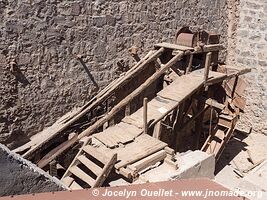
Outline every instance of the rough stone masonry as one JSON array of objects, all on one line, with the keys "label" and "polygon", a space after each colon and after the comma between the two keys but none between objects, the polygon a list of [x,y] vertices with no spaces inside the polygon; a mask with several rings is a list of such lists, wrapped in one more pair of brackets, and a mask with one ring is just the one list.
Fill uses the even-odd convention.
[{"label": "rough stone masonry", "polygon": [[1,173],[0,180],[0,197],[3,196],[17,195],[21,194],[36,193],[44,192],[59,191],[66,190],[66,187],[56,178],[51,176],[33,164],[14,153],[1,144],[0,145],[0,175]]},{"label": "rough stone masonry", "polygon": [[[92,97],[99,87],[102,88],[124,71],[130,67],[132,61],[127,49],[134,45],[139,47],[141,53],[146,53],[155,43],[163,41],[173,41],[177,27],[185,25],[202,28],[222,34],[222,40],[227,47],[227,0],[157,0],[153,1],[145,0],[118,0],[114,1],[108,0],[79,0],[75,1],[59,0],[0,0],[0,7],[0,112],[0,141],[12,148],[27,141],[29,137],[55,122],[59,117],[76,106],[81,106]],[[83,68],[75,58],[77,54],[82,55],[88,71]],[[223,60],[226,55],[222,55]]]},{"label": "rough stone masonry", "polygon": [[228,48],[228,55],[227,60],[228,64],[239,66],[247,66],[253,68],[252,72],[245,76],[248,83],[248,86],[246,91],[247,105],[245,113],[241,118],[241,122],[240,126],[245,129],[248,129],[245,127],[252,127],[254,132],[259,133],[267,134],[267,59],[267,0],[240,0],[240,4],[232,4],[232,13],[240,20],[236,21],[233,17],[231,21],[234,30],[233,37],[229,42],[233,48]]}]

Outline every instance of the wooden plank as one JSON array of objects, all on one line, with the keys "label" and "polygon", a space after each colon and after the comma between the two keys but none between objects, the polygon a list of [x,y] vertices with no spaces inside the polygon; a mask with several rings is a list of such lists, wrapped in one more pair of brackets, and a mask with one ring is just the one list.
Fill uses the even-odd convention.
[{"label": "wooden plank", "polygon": [[98,187],[102,186],[102,185],[110,173],[115,164],[117,160],[117,154],[114,154],[109,161],[104,167],[102,170],[102,172],[97,178],[93,186],[91,187]]},{"label": "wooden plank", "polygon": [[209,144],[206,150],[207,153],[210,154],[214,154],[216,156],[218,151],[221,147],[221,144],[224,138],[224,132],[222,130],[218,129],[213,137],[212,135],[211,138],[211,139]]},{"label": "wooden plank", "polygon": [[153,133],[153,137],[160,140],[162,128],[161,121],[159,121],[154,127]]},{"label": "wooden plank", "polygon": [[196,74],[196,76],[192,71],[192,73],[177,78],[173,83],[168,86],[163,90],[158,93],[157,95],[166,99],[168,99],[179,102],[191,95],[193,93],[200,88],[203,84],[203,75]]},{"label": "wooden plank", "polygon": [[205,104],[212,107],[217,109],[221,111],[225,108],[225,105],[220,103],[215,100],[211,98],[207,98],[203,96],[199,96],[195,98],[195,99],[205,102]]},{"label": "wooden plank", "polygon": [[117,172],[127,178],[130,179],[132,178],[132,171],[127,168],[121,167]]},{"label": "wooden plank", "polygon": [[100,152],[96,149],[98,148],[95,148],[90,145],[85,145],[87,146],[84,146],[82,150],[88,154],[92,156],[104,164],[105,164],[109,161],[108,158],[108,154],[105,152],[106,153],[102,152]]},{"label": "wooden plank", "polygon": [[[156,97],[149,102],[148,101],[147,108],[147,122],[151,123],[153,121],[162,116],[162,114],[163,114],[171,109],[173,105],[177,104],[177,102],[159,97]],[[142,128],[143,126],[143,117],[142,119],[143,107],[136,111],[136,112],[129,116],[126,116],[122,121],[126,123],[131,124],[139,128]]]},{"label": "wooden plank", "polygon": [[89,169],[97,176],[99,176],[102,172],[102,168],[90,160],[84,155],[79,155],[77,159]]},{"label": "wooden plank", "polygon": [[166,153],[172,156],[176,155],[175,154],[175,150],[169,147],[165,147],[164,149]]},{"label": "wooden plank", "polygon": [[120,139],[117,140],[119,140],[121,144],[125,144],[134,140],[134,137],[130,136],[129,134],[125,134],[125,131],[128,131],[126,130],[122,131],[121,131],[114,134],[115,135]]},{"label": "wooden plank", "polygon": [[51,161],[55,159],[69,148],[74,145],[78,138],[77,133],[72,139],[68,140],[65,142],[61,144],[52,150],[41,159],[37,164],[38,167],[42,168],[48,165]]},{"label": "wooden plank", "polygon": [[[194,52],[193,50],[192,54],[199,54],[209,52],[215,52],[223,49],[223,45],[219,44],[213,44],[211,45],[205,45],[201,48],[194,48]],[[174,55],[176,55],[177,54],[177,50],[175,50],[171,53]]]},{"label": "wooden plank", "polygon": [[159,151],[143,159],[132,164],[131,165],[132,168],[137,172],[139,172],[148,167],[155,164],[160,161],[164,160],[166,158],[167,154],[165,150],[160,150],[162,151]]},{"label": "wooden plank", "polygon": [[111,136],[113,135],[111,134],[106,134],[106,130],[109,130],[107,129],[105,130],[103,130],[105,131],[97,134],[94,134],[94,136],[92,136],[101,142],[105,145],[110,148],[116,148],[114,147],[118,146],[118,144],[119,142]]},{"label": "wooden plank", "polygon": [[125,133],[126,134],[132,135],[133,137],[134,138],[141,134],[143,131],[142,129],[138,128],[135,126],[122,122],[118,124],[118,127],[122,129]]},{"label": "wooden plank", "polygon": [[167,145],[167,144],[156,139],[146,134],[143,134],[136,138],[134,142],[130,144],[125,146],[125,148],[119,149],[116,151],[118,154],[118,160],[120,160],[121,161],[116,164],[115,163],[115,168],[118,169],[132,163],[150,155],[160,150],[164,149]]},{"label": "wooden plank", "polygon": [[167,70],[174,64],[178,61],[181,60],[185,53],[181,52],[174,57],[165,65],[154,74],[150,77],[139,87],[126,97],[120,102],[115,106],[112,109],[109,113],[102,118],[97,121],[96,123],[85,130],[80,134],[79,134],[78,138],[80,139],[85,136],[87,136],[93,134],[95,130],[102,126],[105,122],[109,120],[124,107],[134,98],[140,94],[142,92],[156,80]]},{"label": "wooden plank", "polygon": [[[160,91],[157,95],[167,99],[177,100],[177,105],[173,106],[174,107],[164,114],[162,114],[162,116],[151,123],[150,126],[152,126],[162,119],[174,109],[184,100],[191,96],[199,89],[204,86],[203,85],[203,70],[195,70],[189,74],[177,78],[170,86],[175,87],[171,89],[173,90],[171,95],[165,90]],[[213,79],[217,81],[222,79],[227,78],[226,75],[221,73],[210,71],[210,73],[209,73]],[[175,97],[175,93],[180,96],[176,99],[173,97]],[[184,88],[186,89],[181,89],[177,90],[177,88]],[[173,86],[176,85],[176,87]]]},{"label": "wooden plank", "polygon": [[71,173],[77,177],[85,182],[90,186],[92,187],[94,185],[95,181],[93,178],[88,175],[78,167],[76,166],[72,166],[69,170]]},{"label": "wooden plank", "polygon": [[164,43],[160,43],[153,45],[156,47],[163,47],[167,49],[177,50],[182,51],[193,51],[195,50],[191,47],[188,47],[180,45],[170,43],[162,42]]},{"label": "wooden plank", "polygon": [[244,110],[246,106],[246,99],[243,97],[236,95],[233,100],[233,103],[234,105],[242,110]]}]

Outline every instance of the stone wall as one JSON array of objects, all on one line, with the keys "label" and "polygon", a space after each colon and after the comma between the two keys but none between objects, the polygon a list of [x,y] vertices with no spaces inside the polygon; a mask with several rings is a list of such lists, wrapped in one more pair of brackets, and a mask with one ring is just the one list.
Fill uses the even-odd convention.
[{"label": "stone wall", "polygon": [[[252,127],[254,132],[267,134],[267,76],[266,78],[267,70],[267,0],[240,0],[240,4],[232,6],[234,15],[240,20],[236,21],[233,17],[232,22],[234,29],[234,39],[231,45],[233,48],[228,48],[228,56],[227,60],[228,64],[240,66],[244,66],[253,68],[252,72],[245,76],[248,86],[246,91],[247,105],[245,112],[246,113],[242,115],[240,124],[241,128]],[[235,8],[237,5],[237,11]],[[237,23],[235,28],[235,22]]]},{"label": "stone wall", "polygon": [[[62,115],[74,107],[83,105],[96,91],[98,87],[103,87],[123,71],[127,70],[131,66],[132,60],[127,49],[134,45],[138,47],[143,54],[156,43],[162,41],[172,41],[178,26],[188,25],[222,33],[222,40],[227,46],[227,8],[225,0],[179,0],[175,1],[167,0],[158,0],[152,1],[136,0],[132,1],[120,0],[113,1],[109,0],[79,0],[75,1],[61,0],[0,0],[0,7],[0,111],[0,140],[11,147],[27,141],[30,136],[50,125]],[[78,54],[82,55],[88,70],[86,71],[74,57]]]},{"label": "stone wall", "polygon": [[0,144],[0,186],[0,197],[3,196],[18,195],[22,194],[35,193],[56,191],[60,191],[65,190],[65,186],[57,179],[51,176],[42,170],[18,155],[10,151],[4,146]]}]

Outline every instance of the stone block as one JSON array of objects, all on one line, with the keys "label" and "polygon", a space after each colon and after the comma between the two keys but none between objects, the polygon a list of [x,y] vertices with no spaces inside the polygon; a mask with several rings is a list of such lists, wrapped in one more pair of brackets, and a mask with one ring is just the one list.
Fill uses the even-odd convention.
[{"label": "stone block", "polygon": [[70,11],[71,9],[70,14],[71,15],[78,16],[81,12],[81,7],[79,3],[80,2],[75,2],[70,5]]},{"label": "stone block", "polygon": [[116,24],[116,20],[113,16],[109,15],[106,15],[106,21],[107,25],[111,26],[115,26]]},{"label": "stone block", "polygon": [[105,26],[107,22],[106,17],[107,16],[95,16],[91,19],[93,20],[93,25],[100,28],[104,26],[104,24]]},{"label": "stone block", "polygon": [[208,178],[214,178],[215,164],[215,159],[213,155],[208,155],[207,153],[200,151],[189,151],[185,153],[180,155],[176,155],[177,162],[176,162],[178,165],[178,169],[174,169],[173,166],[172,166],[167,163],[165,163],[161,165],[154,169],[149,170],[145,172],[141,175],[143,180],[149,180],[149,182],[154,182],[174,180],[182,179],[195,178],[199,178],[203,177]]}]

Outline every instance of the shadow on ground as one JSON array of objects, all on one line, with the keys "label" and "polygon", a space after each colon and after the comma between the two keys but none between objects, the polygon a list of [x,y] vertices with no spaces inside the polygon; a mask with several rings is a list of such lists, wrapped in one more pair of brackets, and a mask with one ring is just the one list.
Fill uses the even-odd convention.
[{"label": "shadow on ground", "polygon": [[234,137],[232,137],[226,146],[226,147],[216,165],[215,174],[215,175],[217,174],[227,165],[242,151],[246,150],[246,146],[247,148],[248,144],[244,142],[244,139],[248,137],[248,136],[243,133],[239,132],[235,132],[234,135]]}]

